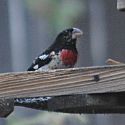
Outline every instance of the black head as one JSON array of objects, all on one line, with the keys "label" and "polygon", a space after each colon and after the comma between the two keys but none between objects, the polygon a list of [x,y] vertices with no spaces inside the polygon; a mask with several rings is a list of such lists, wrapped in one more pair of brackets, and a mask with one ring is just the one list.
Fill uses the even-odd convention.
[{"label": "black head", "polygon": [[[83,34],[83,33],[80,29],[76,28],[71,28],[67,29],[63,31],[57,36],[56,40],[60,40],[63,42],[68,43],[69,43],[75,40]],[[57,42],[58,42],[59,41],[57,41]]]},{"label": "black head", "polygon": [[76,46],[76,42],[77,38],[81,36],[83,33],[80,29],[76,28],[70,28],[65,30],[60,33],[59,34],[56,39],[53,45],[59,48],[62,47],[63,48],[67,47],[71,48]]}]

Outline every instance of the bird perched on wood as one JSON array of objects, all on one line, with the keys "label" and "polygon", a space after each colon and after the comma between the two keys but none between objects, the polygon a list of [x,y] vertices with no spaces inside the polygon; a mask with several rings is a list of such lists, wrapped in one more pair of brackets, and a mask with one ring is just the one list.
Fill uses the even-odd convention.
[{"label": "bird perched on wood", "polygon": [[78,54],[76,46],[77,38],[81,36],[83,33],[80,29],[76,28],[70,28],[65,30],[60,33],[59,34],[56,38],[53,44],[46,50],[36,58],[35,59],[32,64],[28,69],[28,71],[42,71],[48,69],[54,69],[69,68],[74,67],[74,66],[77,61]]},{"label": "bird perched on wood", "polygon": [[[28,71],[40,71],[48,69],[54,69],[69,68],[74,67],[74,66],[77,61],[78,54],[77,50],[76,45],[77,38],[81,36],[83,33],[80,29],[76,28],[70,28],[65,30],[60,33],[59,34],[56,38],[53,44],[46,50],[35,59],[32,64],[28,69]],[[53,98],[54,97],[31,97],[29,98],[15,98],[15,103],[13,103],[17,106],[21,106],[33,108],[38,109],[46,109],[47,107],[47,101]]]}]

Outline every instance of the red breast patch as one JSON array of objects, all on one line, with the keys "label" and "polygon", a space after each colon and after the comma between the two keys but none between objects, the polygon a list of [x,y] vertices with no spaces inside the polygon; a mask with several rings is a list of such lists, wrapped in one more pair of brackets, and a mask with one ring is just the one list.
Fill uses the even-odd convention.
[{"label": "red breast patch", "polygon": [[76,53],[71,50],[69,50],[63,49],[61,52],[60,56],[62,61],[65,65],[74,65],[76,63],[77,59],[77,53]]}]

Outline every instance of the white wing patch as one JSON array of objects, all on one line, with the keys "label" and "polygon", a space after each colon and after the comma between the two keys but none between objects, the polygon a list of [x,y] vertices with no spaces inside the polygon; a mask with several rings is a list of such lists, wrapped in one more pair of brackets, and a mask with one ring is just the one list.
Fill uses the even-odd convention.
[{"label": "white wing patch", "polygon": [[[60,58],[60,52],[57,56],[55,53],[51,53],[51,56],[52,60],[47,64],[43,66],[39,67],[39,65],[38,64],[33,67],[35,70],[36,71],[46,71],[54,69],[61,69],[64,68],[62,69],[67,68],[71,68],[71,66],[69,65],[64,65],[61,59]],[[37,58],[40,58],[42,60],[46,59],[49,55],[44,55],[46,54],[42,55],[39,57]]]},{"label": "white wing patch", "polygon": [[38,58],[42,60],[44,60],[49,56],[45,54],[38,57]]},{"label": "white wing patch", "polygon": [[48,71],[49,69],[48,65],[45,65],[41,67],[34,71]]},{"label": "white wing patch", "polygon": [[33,68],[37,70],[38,68],[38,64],[33,67]]}]

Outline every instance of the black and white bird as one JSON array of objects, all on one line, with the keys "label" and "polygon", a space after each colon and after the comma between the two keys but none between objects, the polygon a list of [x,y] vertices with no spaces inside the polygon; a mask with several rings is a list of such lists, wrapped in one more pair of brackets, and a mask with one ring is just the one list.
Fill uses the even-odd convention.
[{"label": "black and white bird", "polygon": [[[81,36],[83,33],[80,29],[76,28],[70,28],[65,30],[60,33],[59,34],[56,38],[53,44],[46,50],[36,58],[35,59],[32,64],[28,69],[28,71],[41,71],[45,70],[54,69],[69,68],[74,67],[77,61],[78,53],[76,46],[77,38]],[[33,97],[28,98],[15,98],[15,103],[13,103],[17,106],[21,106],[28,107],[36,109],[41,109],[43,110],[47,108],[47,101],[53,98],[53,97]]]},{"label": "black and white bird", "polygon": [[65,30],[60,33],[59,34],[56,38],[53,44],[41,54],[36,58],[35,59],[32,64],[28,69],[28,71],[41,71],[49,69],[54,69],[69,68],[74,67],[77,61],[78,53],[76,46],[77,38],[81,36],[83,33],[80,29],[76,28],[70,28]]}]

